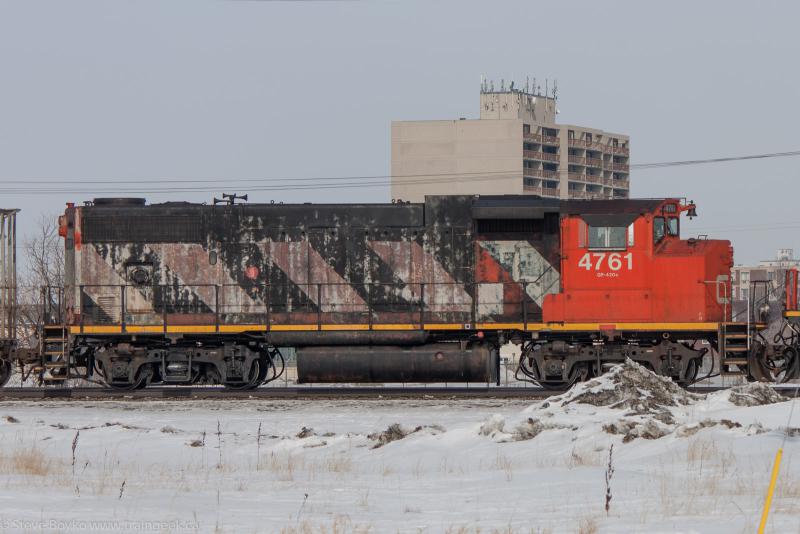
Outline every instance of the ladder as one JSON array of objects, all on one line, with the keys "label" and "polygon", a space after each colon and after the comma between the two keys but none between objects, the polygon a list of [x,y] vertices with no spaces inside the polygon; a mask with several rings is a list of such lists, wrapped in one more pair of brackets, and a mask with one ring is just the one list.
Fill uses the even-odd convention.
[{"label": "ladder", "polygon": [[70,374],[68,352],[68,331],[66,326],[62,324],[56,324],[52,325],[44,325],[42,329],[42,334],[40,338],[40,352],[41,364],[38,369],[42,382],[46,384],[52,384],[63,383],[68,379]]},{"label": "ladder", "polygon": [[722,377],[729,376],[746,377],[748,369],[748,360],[750,328],[746,323],[721,323],[718,340],[720,364],[720,373]]}]

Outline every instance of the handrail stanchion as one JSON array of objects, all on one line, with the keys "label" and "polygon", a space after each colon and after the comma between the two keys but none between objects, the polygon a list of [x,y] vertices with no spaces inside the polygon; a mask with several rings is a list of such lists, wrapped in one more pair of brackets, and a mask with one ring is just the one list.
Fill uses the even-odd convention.
[{"label": "handrail stanchion", "polygon": [[165,284],[161,286],[162,288],[161,292],[162,298],[162,327],[165,334],[167,333],[167,312],[166,291],[168,286]]},{"label": "handrail stanchion", "polygon": [[270,331],[271,327],[271,284],[268,283],[266,286],[266,300],[265,304],[266,308],[266,331]]},{"label": "handrail stanchion", "polygon": [[219,305],[220,301],[219,296],[219,292],[220,286],[217,284],[214,285],[215,301],[215,306],[214,310],[215,316],[215,331],[218,333],[220,330],[220,322]]},{"label": "handrail stanchion", "polygon": [[126,288],[124,284],[120,284],[120,332],[123,333],[126,331]]},{"label": "handrail stanchion", "polygon": [[420,325],[419,329],[423,330],[425,324],[424,320],[425,292],[425,284],[423,281],[420,285],[420,312],[419,310],[420,315],[419,319]]},{"label": "handrail stanchion", "polygon": [[322,312],[322,284],[317,282],[317,330],[321,332],[322,318],[321,314]]},{"label": "handrail stanchion", "polygon": [[373,311],[372,307],[373,293],[373,284],[370,280],[367,290],[367,307],[368,321],[368,325],[370,332],[373,328]]},{"label": "handrail stanchion", "polygon": [[474,330],[478,328],[476,326],[477,322],[477,304],[478,284],[474,282],[470,285],[472,285],[472,294],[473,294],[471,310],[471,324]]},{"label": "handrail stanchion", "polygon": [[78,305],[80,314],[80,332],[84,334],[85,315],[84,304],[85,296],[84,292],[85,286],[80,284],[79,289],[79,301]]},{"label": "handrail stanchion", "polygon": [[526,300],[527,292],[527,281],[523,281],[522,286],[521,302],[523,319],[523,331],[527,331],[528,315],[528,308]]}]

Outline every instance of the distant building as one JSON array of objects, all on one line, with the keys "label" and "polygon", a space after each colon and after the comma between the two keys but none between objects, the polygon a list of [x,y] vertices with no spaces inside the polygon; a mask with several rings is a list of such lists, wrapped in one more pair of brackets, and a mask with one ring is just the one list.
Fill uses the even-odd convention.
[{"label": "distant building", "polygon": [[502,85],[497,91],[487,83],[482,83],[480,95],[480,119],[393,121],[391,127],[392,159],[391,198],[421,202],[425,195],[458,194],[532,194],[553,198],[629,198],[629,136],[586,127],[556,123],[556,91],[542,95],[540,88],[523,90]]},{"label": "distant building", "polygon": [[793,258],[793,249],[787,248],[778,250],[774,259],[760,261],[756,266],[748,266],[736,265],[731,270],[731,287],[734,315],[735,319],[744,319],[748,301],[752,302],[761,301],[766,297],[770,302],[776,302],[783,297],[786,270],[792,268],[800,268],[800,259]]}]

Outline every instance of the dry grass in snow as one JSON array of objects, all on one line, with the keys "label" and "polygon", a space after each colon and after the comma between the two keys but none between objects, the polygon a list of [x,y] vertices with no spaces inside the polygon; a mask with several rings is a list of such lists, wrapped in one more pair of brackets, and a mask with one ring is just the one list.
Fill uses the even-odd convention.
[{"label": "dry grass in snow", "polygon": [[[783,439],[789,404],[756,385],[704,397],[686,394],[637,367],[625,366],[602,378],[576,387],[573,391],[527,407],[518,401],[497,401],[182,402],[3,403],[0,411],[16,420],[0,422],[0,503],[5,519],[59,520],[172,521],[169,532],[261,532],[302,533],[387,532],[516,533],[693,531],[704,532],[751,532],[757,523],[775,449]],[[800,436],[789,431],[769,531],[795,532],[800,524],[800,472],[797,459]],[[614,450],[608,514],[605,510],[605,477],[611,444]]]}]

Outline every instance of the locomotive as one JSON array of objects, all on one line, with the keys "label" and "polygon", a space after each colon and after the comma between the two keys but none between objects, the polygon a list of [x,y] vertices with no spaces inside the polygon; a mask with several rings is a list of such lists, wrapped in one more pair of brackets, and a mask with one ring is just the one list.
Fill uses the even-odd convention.
[{"label": "locomotive", "polygon": [[733,253],[729,240],[680,239],[681,216],[696,216],[696,205],[681,199],[560,200],[518,195],[428,196],[423,203],[359,204],[200,204],[184,202],[149,204],[142,198],[98,198],[79,207],[69,203],[58,225],[65,247],[65,287],[47,290],[51,322],[43,328],[40,360],[27,362],[48,383],[76,376],[126,390],[154,384],[220,384],[233,389],[251,389],[278,377],[284,368],[283,347],[295,348],[299,383],[488,382],[499,380],[499,347],[510,342],[521,347],[517,377],[556,389],[601,374],[607,367],[629,358],[686,386],[711,374],[699,374],[704,358],[718,355],[717,372],[768,381],[800,377],[793,322],[780,344],[768,343],[762,334],[766,326],[755,301],[744,320],[733,321],[730,296]]}]

